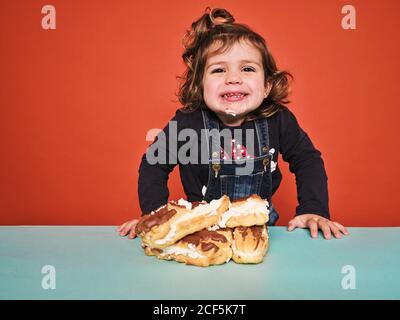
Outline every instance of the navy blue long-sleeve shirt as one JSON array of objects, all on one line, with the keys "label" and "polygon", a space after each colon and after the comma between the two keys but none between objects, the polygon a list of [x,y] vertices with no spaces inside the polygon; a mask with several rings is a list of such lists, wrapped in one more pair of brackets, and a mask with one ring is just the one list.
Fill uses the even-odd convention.
[{"label": "navy blue long-sleeve shirt", "polygon": [[[307,213],[317,214],[329,218],[327,177],[320,151],[316,149],[306,132],[300,127],[294,114],[283,105],[281,110],[268,118],[270,150],[273,156],[271,164],[272,178],[272,195],[277,191],[282,179],[282,175],[278,165],[278,151],[282,156],[283,160],[289,163],[289,169],[296,177],[298,206],[296,208],[296,215]],[[198,139],[191,144],[198,144],[198,164],[182,164],[177,153],[182,144],[191,145],[188,139],[177,142],[177,148],[169,148],[170,126],[166,125],[163,131],[166,138],[166,144],[165,148],[167,163],[150,164],[144,153],[139,169],[138,190],[140,206],[143,214],[148,213],[168,202],[169,192],[167,185],[169,175],[176,165],[179,165],[181,181],[188,201],[201,201],[203,197],[202,190],[207,185],[209,173],[209,165],[201,162],[201,153],[206,151],[200,147],[200,141],[204,127],[201,109],[188,113],[177,110],[175,115],[170,121],[175,121],[178,133],[187,128],[194,129],[197,133]],[[231,127],[224,126],[220,121],[220,130],[227,128],[231,130],[238,129],[246,130],[255,128],[254,121],[244,122],[241,126]],[[246,145],[248,150],[253,150],[254,156],[258,156],[258,144],[256,138],[253,149]],[[244,133],[241,143],[246,144]],[[160,138],[156,138],[152,145]]]}]

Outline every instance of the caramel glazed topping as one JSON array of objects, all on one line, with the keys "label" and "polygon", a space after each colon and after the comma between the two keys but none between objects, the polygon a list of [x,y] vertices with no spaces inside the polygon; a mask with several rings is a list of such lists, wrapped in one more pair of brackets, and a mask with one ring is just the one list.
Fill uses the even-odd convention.
[{"label": "caramel glazed topping", "polygon": [[142,217],[136,226],[135,231],[137,234],[141,234],[149,232],[153,227],[160,225],[166,222],[178,212],[174,209],[170,209],[165,205],[153,214],[147,214]]},{"label": "caramel glazed topping", "polygon": [[[166,222],[174,216],[178,212],[174,209],[168,209],[168,205],[164,205],[155,211],[149,213],[142,216],[135,229],[136,234],[141,234],[149,232],[153,227],[160,225]],[[192,202],[192,209],[202,204],[206,204],[206,202]],[[185,208],[185,206],[179,205],[173,201],[168,202],[176,207]]]},{"label": "caramel glazed topping", "polygon": [[[263,228],[264,226],[260,226],[256,225],[257,226],[245,227],[237,227],[239,232],[241,232],[243,239],[247,236],[247,232],[249,228],[250,229],[253,235],[253,236],[257,241],[256,246],[255,244],[255,249],[257,248],[259,243],[262,238],[262,234]],[[266,227],[267,229],[267,226],[265,226]]]},{"label": "caramel glazed topping", "polygon": [[[222,234],[218,233],[217,231],[213,231],[205,229],[202,230],[194,233],[187,236],[180,240],[187,243],[195,244],[193,245],[198,246],[201,242],[201,249],[204,251],[208,251],[212,249],[214,249],[215,253],[219,249],[218,246],[211,242],[205,242],[210,239],[219,242],[225,243],[228,241],[226,237]],[[218,229],[221,231],[228,229],[228,228],[224,229]]]}]

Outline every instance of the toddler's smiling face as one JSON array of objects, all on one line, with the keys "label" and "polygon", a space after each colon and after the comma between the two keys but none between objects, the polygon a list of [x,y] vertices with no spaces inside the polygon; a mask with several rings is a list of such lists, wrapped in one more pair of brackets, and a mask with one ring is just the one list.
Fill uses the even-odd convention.
[{"label": "toddler's smiling face", "polygon": [[[263,101],[266,90],[264,73],[261,54],[253,45],[246,41],[241,41],[236,43],[225,52],[208,57],[205,67],[203,79],[203,97],[208,108],[215,112],[224,124],[232,126],[236,126],[241,124],[248,113],[258,108]],[[210,47],[210,53],[216,48]]]}]

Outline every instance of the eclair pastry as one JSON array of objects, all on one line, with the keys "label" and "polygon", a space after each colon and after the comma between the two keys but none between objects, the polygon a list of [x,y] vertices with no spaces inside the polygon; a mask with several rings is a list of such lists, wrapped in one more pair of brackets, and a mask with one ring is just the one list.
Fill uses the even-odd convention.
[{"label": "eclair pastry", "polygon": [[251,196],[233,201],[231,202],[227,211],[222,214],[220,219],[218,223],[219,227],[223,228],[227,227],[232,228],[239,226],[244,226],[263,225],[268,222],[269,218],[269,211],[268,207],[269,205],[267,200],[263,200],[259,195],[253,194]]},{"label": "eclair pastry", "polygon": [[269,239],[267,225],[257,226],[245,227],[238,227],[234,228],[233,234],[232,251],[232,260],[237,263],[258,263],[262,262],[265,255],[269,247]]},{"label": "eclair pastry", "polygon": [[151,248],[143,244],[144,250],[147,255],[155,255],[160,259],[173,260],[187,264],[204,267],[211,265],[216,265],[228,262],[232,256],[232,251],[231,247],[232,243],[232,230],[228,228],[215,231],[210,231],[205,229],[186,236],[174,244],[163,249]]},{"label": "eclair pastry", "polygon": [[212,200],[210,203],[204,202],[200,202],[193,205],[185,200],[180,203],[170,202],[149,214],[142,217],[136,226],[135,232],[141,237],[144,245],[151,248],[163,249],[175,243],[179,240],[186,236],[216,224],[219,220],[221,215],[228,209],[230,202],[228,196],[224,195],[219,199]]}]

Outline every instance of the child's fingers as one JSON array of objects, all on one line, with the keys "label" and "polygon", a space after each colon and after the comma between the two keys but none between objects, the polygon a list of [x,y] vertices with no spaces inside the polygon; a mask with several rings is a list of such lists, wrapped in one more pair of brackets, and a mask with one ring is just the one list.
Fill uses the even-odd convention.
[{"label": "child's fingers", "polygon": [[334,235],[337,239],[341,239],[342,236],[341,235],[339,228],[332,222],[330,222],[329,225]]},{"label": "child's fingers", "polygon": [[135,228],[132,228],[129,234],[128,238],[131,239],[135,238],[136,236]]},{"label": "child's fingers", "polygon": [[289,220],[288,226],[288,230],[289,232],[294,230],[296,227],[297,229],[297,227],[296,223],[292,220],[290,222]]},{"label": "child's fingers", "polygon": [[349,233],[347,229],[342,225],[336,222],[333,222],[343,234],[348,235],[349,235]]},{"label": "child's fingers", "polygon": [[131,221],[130,220],[129,225],[131,230],[134,231],[135,231],[136,226],[138,222],[138,221],[139,220],[135,219]]},{"label": "child's fingers", "polygon": [[135,228],[139,220],[135,219],[134,220],[128,221],[125,226],[120,233],[121,236],[126,236],[128,234],[133,233],[135,236]]},{"label": "child's fingers", "polygon": [[312,238],[316,238],[318,235],[318,225],[316,221],[312,219],[310,219],[307,223],[308,228],[309,226],[311,236]]},{"label": "child's fingers", "polygon": [[122,236],[126,236],[126,235],[129,231],[130,229],[126,226],[120,231],[120,235]]},{"label": "child's fingers", "polygon": [[127,223],[128,222],[121,224],[123,225],[118,226],[116,230],[119,232],[119,230],[120,232],[122,228],[125,227],[125,226]]},{"label": "child's fingers", "polygon": [[131,228],[131,224],[128,222],[125,227],[121,230],[120,234],[121,236],[125,236],[130,232]]},{"label": "child's fingers", "polygon": [[331,230],[328,222],[323,220],[324,221],[320,221],[319,226],[322,231],[324,236],[326,240],[330,240],[331,238]]}]

